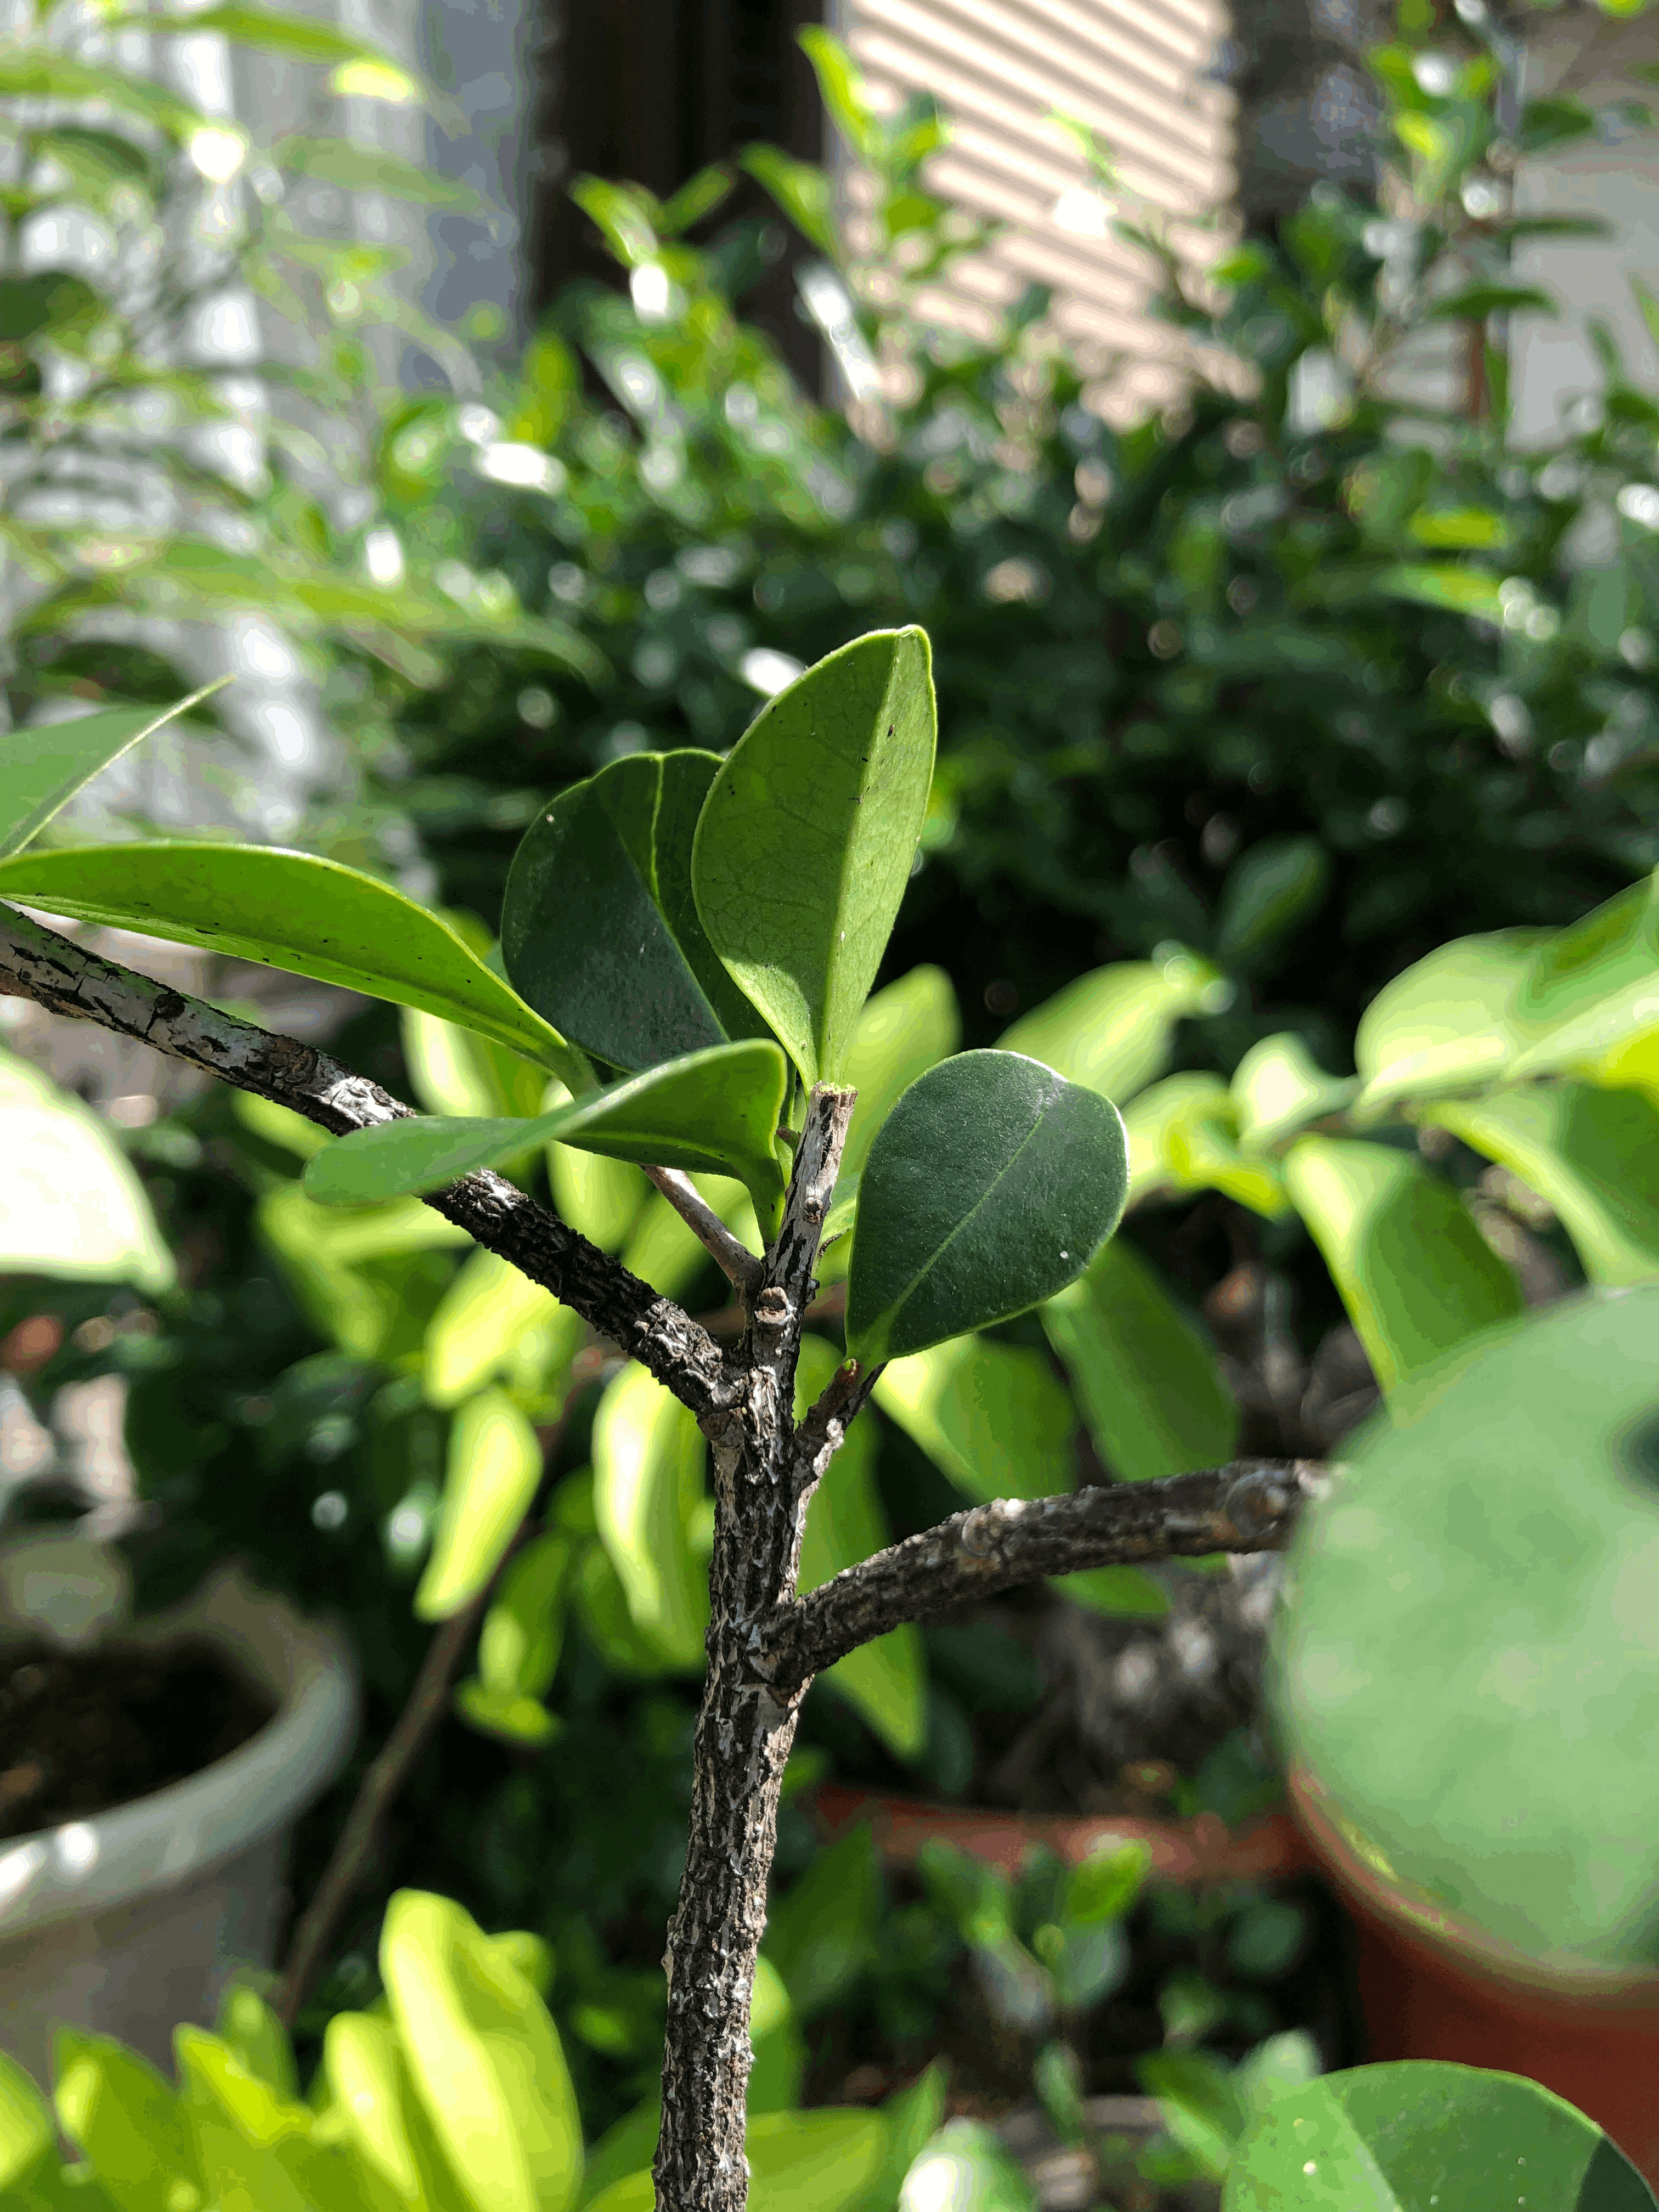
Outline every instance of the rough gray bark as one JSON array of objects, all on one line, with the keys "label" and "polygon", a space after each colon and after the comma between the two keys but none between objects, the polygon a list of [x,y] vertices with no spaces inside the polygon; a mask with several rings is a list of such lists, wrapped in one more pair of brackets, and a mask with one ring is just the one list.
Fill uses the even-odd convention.
[{"label": "rough gray bark", "polygon": [[[312,1046],[260,1029],[94,955],[12,908],[0,905],[0,994],[27,997],[54,1012],[132,1036],[240,1089],[283,1104],[336,1135],[411,1115],[413,1109]],[[630,1353],[699,1416],[723,1404],[726,1394],[720,1348],[686,1314],[491,1170],[468,1175],[426,1202],[580,1314],[599,1334]]]},{"label": "rough gray bark", "polygon": [[750,1328],[731,1358],[732,1402],[702,1421],[714,1468],[715,1509],[707,1674],[697,1727],[687,1863],[665,1959],[669,1992],[662,2126],[654,2167],[659,2206],[670,2212],[743,2212],[748,2185],[744,2152],[750,1995],[765,1913],[780,1790],[805,1684],[780,1695],[756,1674],[752,1656],[760,1625],[793,1598],[805,1504],[842,1433],[832,1413],[797,1440],[793,1400],[803,1312],[815,1288],[812,1270],[854,1099],[852,1091],[821,1085],[811,1093],[779,1238],[769,1254],[763,1282],[746,1303]]},{"label": "rough gray bark", "polygon": [[[872,1389],[877,1373],[846,1362],[799,1426],[793,1419],[794,1372],[819,1242],[854,1100],[851,1090],[822,1085],[811,1092],[779,1238],[763,1262],[738,1267],[744,1333],[726,1353],[689,1316],[492,1172],[469,1176],[427,1201],[624,1347],[696,1414],[711,1446],[716,1498],[707,1676],[697,1729],[687,1867],[667,1950],[668,2017],[656,2184],[659,2212],[743,2212],[748,2185],[744,2149],[750,1998],[774,1850],[780,1789],[802,1698],[814,1672],[898,1623],[1043,1576],[1103,1563],[1280,1547],[1320,1472],[1309,1462],[1249,1462],[1162,1483],[1102,1487],[1066,1497],[982,1504],[842,1574],[801,1601],[795,1596],[801,1528],[812,1491]],[[17,911],[0,904],[0,991],[137,1039],[240,1088],[284,1104],[336,1135],[409,1115],[410,1109],[312,1046],[268,1033],[91,953]]]},{"label": "rough gray bark", "polygon": [[1162,1480],[1106,1486],[1032,1500],[999,1500],[970,1509],[844,1571],[787,1607],[765,1629],[753,1666],[781,1692],[804,1683],[852,1651],[895,1627],[1047,1576],[1096,1566],[1224,1553],[1243,1553],[1283,1548],[1307,1498],[1321,1486],[1324,1472],[1313,1462],[1243,1462]]}]

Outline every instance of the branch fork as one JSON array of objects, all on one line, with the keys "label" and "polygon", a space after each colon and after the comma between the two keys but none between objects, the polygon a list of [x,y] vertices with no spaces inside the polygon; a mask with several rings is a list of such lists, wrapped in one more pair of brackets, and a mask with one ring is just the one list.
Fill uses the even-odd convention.
[{"label": "branch fork", "polygon": [[[708,1665],[698,1723],[686,1870],[665,1954],[668,2014],[656,2181],[659,2212],[743,2212],[748,2187],[744,2146],[750,1995],[763,1929],[783,1772],[805,1692],[816,1674],[890,1628],[1042,1577],[1113,1562],[1280,1548],[1325,1472],[1308,1462],[1244,1462],[1161,1482],[1105,1486],[1061,1497],[982,1504],[884,1551],[799,1599],[796,1585],[802,1527],[812,1492],[881,1372],[847,1360],[797,1426],[793,1408],[802,1322],[816,1288],[813,1272],[854,1100],[850,1089],[821,1085],[809,1093],[779,1235],[763,1259],[747,1250],[677,1170],[645,1170],[720,1264],[738,1292],[741,1331],[724,1351],[707,1329],[493,1171],[472,1173],[425,1201],[579,1313],[596,1332],[637,1359],[696,1416],[710,1445],[715,1504]],[[0,904],[0,990],[139,1039],[239,1088],[287,1106],[336,1136],[409,1115],[410,1108],[313,1048],[262,1030],[96,956],[21,913]],[[407,1713],[370,1775],[346,1832],[355,1864],[437,1711],[466,1632],[450,1623],[436,1639]],[[291,2007],[322,1947],[325,1915],[319,1898],[287,1986]]]}]

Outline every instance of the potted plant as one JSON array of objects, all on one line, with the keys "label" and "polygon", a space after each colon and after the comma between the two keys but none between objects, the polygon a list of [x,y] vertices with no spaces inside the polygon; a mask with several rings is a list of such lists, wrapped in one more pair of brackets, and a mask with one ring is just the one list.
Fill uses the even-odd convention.
[{"label": "potted plant", "polygon": [[51,1531],[27,1533],[0,1546],[0,1741],[5,1745],[5,1840],[0,1846],[0,2046],[44,2081],[54,2027],[115,2035],[157,2063],[167,2059],[175,2022],[211,2021],[236,1970],[271,1966],[283,1907],[286,1851],[295,1820],[343,1765],[356,1727],[355,1664],[342,1638],[252,1589],[235,1565],[222,1566],[184,1604],[137,1620],[130,1617],[131,1577],[114,1547]]},{"label": "potted plant", "polygon": [[[131,1574],[118,1549],[83,1535],[20,1526],[0,1531],[0,2044],[44,2081],[52,2021],[115,2033],[155,2057],[165,2056],[173,2021],[210,2021],[235,1966],[270,1966],[282,1911],[286,1848],[295,1820],[344,1762],[357,1717],[355,1667],[343,1639],[255,1590],[234,1564],[222,1565],[185,1603],[134,1621]],[[21,1058],[0,1054],[0,1119],[9,1164],[0,1257],[8,1272],[123,1281],[157,1293],[172,1281],[172,1261],[140,1184],[97,1115]],[[131,730],[155,718],[126,717]]]}]

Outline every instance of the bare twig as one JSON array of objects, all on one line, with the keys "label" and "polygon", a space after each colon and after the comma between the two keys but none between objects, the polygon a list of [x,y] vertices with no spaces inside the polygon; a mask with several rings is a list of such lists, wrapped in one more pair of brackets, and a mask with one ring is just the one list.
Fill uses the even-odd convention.
[{"label": "bare twig", "polygon": [[[410,1115],[411,1109],[313,1046],[264,1030],[90,952],[15,909],[0,904],[0,994],[30,999],[51,1010],[138,1039],[232,1085],[289,1107],[335,1135]],[[433,1194],[425,1202],[580,1314],[599,1333],[635,1358],[699,1416],[719,1409],[730,1400],[719,1347],[688,1316],[493,1171],[482,1170]]]},{"label": "bare twig", "polygon": [[757,1291],[764,1273],[764,1262],[738,1239],[702,1197],[688,1175],[673,1169],[647,1164],[641,1171],[682,1218],[744,1299]]},{"label": "bare twig", "polygon": [[757,1677],[780,1690],[792,1689],[890,1629],[1044,1577],[1095,1566],[1218,1553],[1249,1553],[1283,1548],[1307,1498],[1320,1488],[1327,1472],[1314,1462],[1247,1462],[1163,1480],[1105,1486],[1035,1500],[1001,1500],[972,1508],[844,1571],[780,1612],[757,1638],[751,1662]]},{"label": "bare twig", "polygon": [[666,1953],[668,2000],[661,2130],[654,2169],[659,2212],[742,2212],[748,2186],[744,2148],[750,1995],[765,1911],[782,1774],[795,1730],[800,1691],[778,1695],[757,1678],[748,1656],[757,1626],[793,1597],[801,1527],[811,1483],[797,1458],[793,1396],[802,1315],[814,1288],[811,1273],[854,1098],[851,1091],[820,1086],[810,1094],[780,1236],[769,1254],[744,1342],[732,1355],[736,1401],[726,1413],[702,1418],[714,1469],[716,1500],[708,1669],[697,1728],[686,1867]]}]

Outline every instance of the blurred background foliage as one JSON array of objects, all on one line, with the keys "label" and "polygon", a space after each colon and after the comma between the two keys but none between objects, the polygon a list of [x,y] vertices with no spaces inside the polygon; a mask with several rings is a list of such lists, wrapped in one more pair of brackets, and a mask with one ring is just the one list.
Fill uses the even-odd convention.
[{"label": "blurred background foliage", "polygon": [[[942,728],[937,780],[920,865],[872,1006],[866,1086],[992,1038],[1103,963],[1134,963],[1145,1047],[1127,1091],[1173,1067],[1229,1076],[1272,1033],[1295,1033],[1342,1076],[1359,1014],[1389,978],[1443,941],[1476,930],[1562,925],[1658,863],[1659,409],[1607,344],[1601,387],[1542,447],[1509,437],[1507,330],[1551,304],[1515,275],[1541,222],[1513,208],[1516,165],[1619,122],[1563,99],[1507,106],[1502,56],[1407,4],[1395,42],[1371,57],[1387,158],[1375,191],[1319,185],[1292,216],[1242,241],[1219,222],[1201,276],[1115,198],[1109,149],[1090,144],[1101,194],[1165,282],[1164,308],[1190,367],[1186,399],[1158,418],[1109,424],[1046,331],[1039,295],[985,343],[929,325],[917,295],[937,268],[978,241],[927,185],[935,112],[878,117],[828,41],[814,47],[857,191],[844,203],[830,174],[757,147],[744,162],[776,216],[726,222],[729,178],[710,172],[665,204],[625,183],[582,181],[575,193],[617,263],[617,283],[573,286],[508,376],[477,369],[452,338],[409,329],[390,261],[303,246],[265,189],[265,150],[200,139],[214,118],[126,97],[130,132],[20,137],[15,222],[112,162],[137,198],[112,210],[131,235],[172,236],[169,197],[229,169],[223,255],[207,272],[275,296],[280,246],[313,290],[291,295],[316,357],[302,370],[276,347],[260,370],[259,468],[240,487],[183,435],[240,420],[211,363],[158,374],[142,317],[78,278],[4,278],[6,543],[15,575],[6,679],[15,722],[104,698],[172,698],[182,653],[113,605],[190,626],[246,605],[297,639],[319,713],[341,741],[337,772],[271,834],[397,877],[493,938],[507,860],[550,792],[632,750],[734,740],[758,703],[806,663],[872,626],[916,622],[933,639]],[[407,1696],[439,1602],[430,1559],[460,1411],[488,1392],[538,1467],[533,1542],[515,1557],[447,1725],[393,1811],[301,2035],[373,1996],[380,1911],[400,1882],[461,1899],[486,1928],[532,1927],[552,1947],[552,2001],[592,2135],[647,2095],[660,2044],[660,1932],[672,1904],[689,1794],[699,1546],[707,1547],[701,1478],[656,1497],[645,1539],[607,1520],[605,1469],[658,1418],[550,1303],[515,1295],[422,1208],[323,1216],[297,1188],[313,1132],[221,1093],[165,1096],[111,1140],[138,1170],[177,1279],[0,1282],[12,1397],[46,1420],[63,1392],[114,1376],[139,1512],[126,1539],[156,1601],[236,1552],[271,1586],[346,1616],[366,1674],[365,1742],[341,1785],[308,1818],[293,1882],[313,1889],[368,1759]],[[1059,2125],[1078,2084],[1133,2086],[1133,2053],[1202,2045],[1240,2059],[1265,2039],[1315,2023],[1327,2064],[1347,2054],[1335,1977],[1306,1978],[1314,1905],[1225,1899],[1213,1909],[1161,1891],[1095,1913],[1033,1869],[1026,1892],[969,1887],[946,1861],[891,1881],[847,1847],[820,1854],[801,1793],[831,1771],[944,1796],[1238,1816],[1273,1790],[1249,1728],[1248,1668],[1170,1719],[1163,1757],[1079,1753],[1074,1711],[1151,1622],[1201,1623],[1226,1648],[1215,1579],[1188,1569],[1015,1600],[872,1653],[809,1701],[780,1858],[785,1899],[770,1942],[799,2048],[780,2043],[787,2095],[837,2095],[860,2065],[884,2080],[935,2048],[971,1990],[988,2094],[1032,2081]],[[1372,1403],[1372,1379],[1295,1219],[1261,1220],[1235,1198],[1137,1215],[1124,1249],[1156,1255],[1169,1357],[1195,1363],[1188,1423],[1118,1472],[1325,1447]],[[1020,1466],[992,1465],[926,1395],[889,1392],[807,1549],[829,1571],[984,1494],[1098,1475],[1081,1422],[1036,1319],[994,1334],[957,1401],[1018,1408]],[[526,1164],[528,1186],[696,1311],[718,1313],[725,1286],[633,1171],[561,1152]],[[331,1048],[435,1110],[532,1111],[513,1065],[421,1018],[337,1003]],[[827,388],[805,388],[743,310],[793,225],[814,255],[800,277],[802,312],[823,333]],[[152,510],[33,506],[60,478],[101,496],[130,393],[171,394],[165,434],[141,424],[131,475]],[[129,799],[60,824],[60,835],[139,823]],[[14,1495],[9,1516],[81,1508],[44,1490]]]}]

